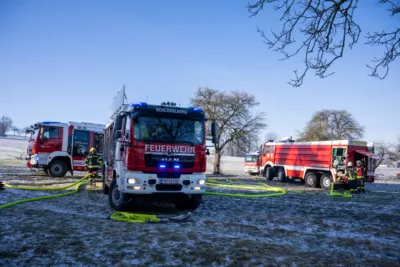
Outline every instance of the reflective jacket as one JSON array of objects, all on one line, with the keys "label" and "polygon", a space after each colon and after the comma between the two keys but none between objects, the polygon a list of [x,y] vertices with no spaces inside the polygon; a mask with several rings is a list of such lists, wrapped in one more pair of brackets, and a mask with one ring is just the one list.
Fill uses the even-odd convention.
[{"label": "reflective jacket", "polygon": [[356,177],[358,178],[362,178],[364,177],[365,167],[363,166],[357,166],[355,167]]},{"label": "reflective jacket", "polygon": [[85,167],[90,168],[88,169],[96,168],[100,168],[102,165],[102,159],[96,154],[90,154],[86,157],[85,162]]}]

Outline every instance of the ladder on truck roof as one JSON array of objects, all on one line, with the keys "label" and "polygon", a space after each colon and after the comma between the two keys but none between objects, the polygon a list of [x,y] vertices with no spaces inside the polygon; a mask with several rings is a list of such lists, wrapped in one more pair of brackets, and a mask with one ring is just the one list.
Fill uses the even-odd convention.
[{"label": "ladder on truck roof", "polygon": [[109,122],[106,124],[108,125],[115,120],[116,116],[122,111],[124,111],[128,104],[128,103],[124,101],[128,99],[127,98],[125,92],[125,84],[123,87],[117,94],[114,98],[111,104],[109,112]]}]

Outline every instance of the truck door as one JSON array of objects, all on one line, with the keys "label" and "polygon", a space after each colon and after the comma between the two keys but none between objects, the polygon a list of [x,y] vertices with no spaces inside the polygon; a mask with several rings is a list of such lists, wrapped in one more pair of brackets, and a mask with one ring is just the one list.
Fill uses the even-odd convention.
[{"label": "truck door", "polygon": [[332,152],[331,167],[336,169],[337,170],[342,170],[346,169],[347,160],[346,153],[346,148],[344,147],[334,147],[333,149],[332,147]]},{"label": "truck door", "polygon": [[42,126],[41,134],[40,136],[39,143],[39,147],[38,151],[42,153],[51,153],[55,151],[61,151],[62,149],[62,143],[63,129],[62,127],[48,126]]},{"label": "truck door", "polygon": [[74,131],[73,140],[73,160],[77,159],[81,160],[85,158],[88,154],[89,151],[90,133],[89,131],[81,130],[76,130]]}]

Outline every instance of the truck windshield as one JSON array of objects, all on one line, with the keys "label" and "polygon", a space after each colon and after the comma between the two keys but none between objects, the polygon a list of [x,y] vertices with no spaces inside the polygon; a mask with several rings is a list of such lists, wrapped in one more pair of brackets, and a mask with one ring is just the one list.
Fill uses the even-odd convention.
[{"label": "truck windshield", "polygon": [[258,156],[256,155],[246,155],[245,160],[245,162],[257,162],[258,158]]},{"label": "truck windshield", "polygon": [[39,128],[35,128],[31,133],[30,141],[35,140],[36,140],[37,137],[39,132]]},{"label": "truck windshield", "polygon": [[140,117],[134,121],[134,136],[135,140],[142,141],[171,142],[177,143],[198,144],[202,144],[204,140],[204,123],[200,120],[178,119],[170,118]]}]

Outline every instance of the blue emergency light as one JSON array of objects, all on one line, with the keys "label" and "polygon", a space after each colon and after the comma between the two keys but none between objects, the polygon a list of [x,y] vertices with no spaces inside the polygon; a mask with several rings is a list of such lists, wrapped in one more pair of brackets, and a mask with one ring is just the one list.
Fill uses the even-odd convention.
[{"label": "blue emergency light", "polygon": [[188,110],[191,110],[195,112],[201,112],[204,111],[200,108],[196,107],[188,107]]},{"label": "blue emergency light", "polygon": [[175,170],[176,169],[180,169],[180,166],[178,165],[174,165]]},{"label": "blue emergency light", "polygon": [[166,165],[164,164],[160,164],[159,167],[162,168],[166,168]]}]

